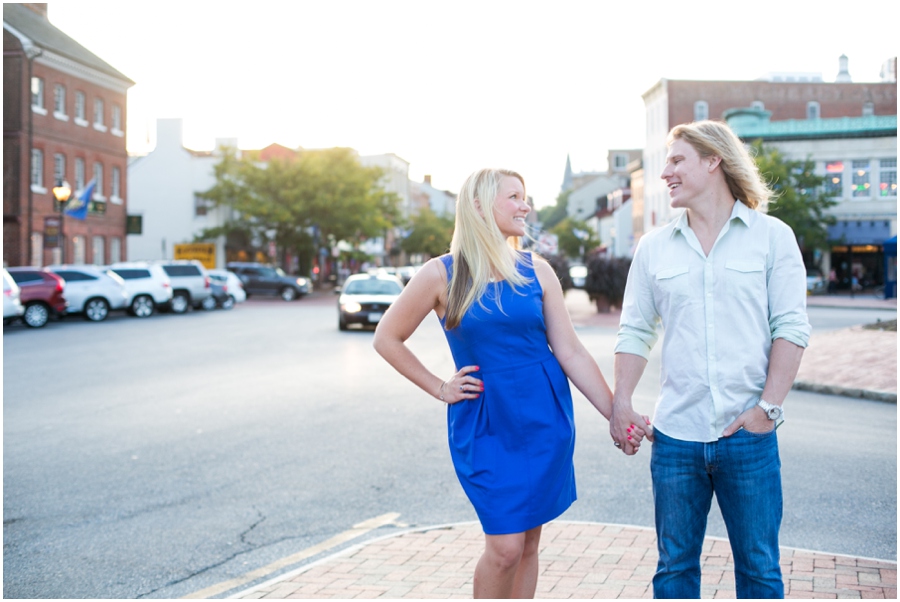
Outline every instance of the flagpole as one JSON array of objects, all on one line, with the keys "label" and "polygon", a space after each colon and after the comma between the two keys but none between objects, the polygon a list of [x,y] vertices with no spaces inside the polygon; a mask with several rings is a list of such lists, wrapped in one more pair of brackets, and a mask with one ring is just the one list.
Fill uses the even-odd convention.
[{"label": "flagpole", "polygon": [[71,195],[72,191],[70,185],[65,181],[60,178],[57,182],[57,186],[53,188],[53,194],[58,204],[60,217],[59,230],[60,263],[65,265],[65,252],[64,223],[65,207]]}]

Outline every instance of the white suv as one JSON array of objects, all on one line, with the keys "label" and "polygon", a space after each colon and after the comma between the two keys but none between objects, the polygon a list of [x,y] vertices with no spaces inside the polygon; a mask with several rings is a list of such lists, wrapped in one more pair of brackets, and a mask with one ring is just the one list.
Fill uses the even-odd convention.
[{"label": "white suv", "polygon": [[169,278],[162,266],[143,262],[120,262],[108,266],[109,270],[121,277],[129,294],[128,306],[130,314],[142,318],[152,316],[158,306],[167,306],[173,298],[173,289]]},{"label": "white suv", "polygon": [[126,309],[129,300],[129,296],[123,280],[114,273],[108,273],[96,265],[53,265],[45,267],[65,281],[65,297],[68,303],[67,313],[84,313],[85,319],[98,322],[106,319],[110,310]]},{"label": "white suv", "polygon": [[212,292],[210,280],[206,270],[200,262],[195,260],[165,260],[153,262],[161,266],[168,276],[172,286],[173,296],[168,308],[175,313],[184,313],[192,307],[201,308],[204,302],[210,297]]}]

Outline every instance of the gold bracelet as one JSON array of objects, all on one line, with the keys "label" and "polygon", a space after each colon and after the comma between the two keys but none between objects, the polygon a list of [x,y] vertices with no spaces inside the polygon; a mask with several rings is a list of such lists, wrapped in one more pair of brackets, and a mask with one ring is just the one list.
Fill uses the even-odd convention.
[{"label": "gold bracelet", "polygon": [[446,401],[444,399],[443,389],[446,384],[445,380],[441,385],[439,391],[439,398],[442,402]]}]

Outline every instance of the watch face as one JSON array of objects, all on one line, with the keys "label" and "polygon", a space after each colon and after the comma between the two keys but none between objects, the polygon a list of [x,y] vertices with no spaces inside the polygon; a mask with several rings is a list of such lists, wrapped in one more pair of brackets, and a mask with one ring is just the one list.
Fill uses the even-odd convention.
[{"label": "watch face", "polygon": [[774,420],[780,417],[782,412],[781,409],[782,408],[775,407],[768,409],[767,414],[770,420]]}]

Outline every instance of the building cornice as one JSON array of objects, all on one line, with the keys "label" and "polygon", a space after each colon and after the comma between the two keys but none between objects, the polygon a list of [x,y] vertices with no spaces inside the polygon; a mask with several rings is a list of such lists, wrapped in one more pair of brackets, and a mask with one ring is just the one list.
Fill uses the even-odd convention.
[{"label": "building cornice", "polygon": [[132,84],[128,83],[80,63],[50,50],[43,49],[43,53],[35,59],[38,63],[81,79],[104,88],[124,95]]},{"label": "building cornice", "polygon": [[31,39],[4,21],[4,30],[8,31],[19,40],[22,45],[24,51],[28,58],[31,59],[41,54],[42,53],[42,49],[35,45]]}]

